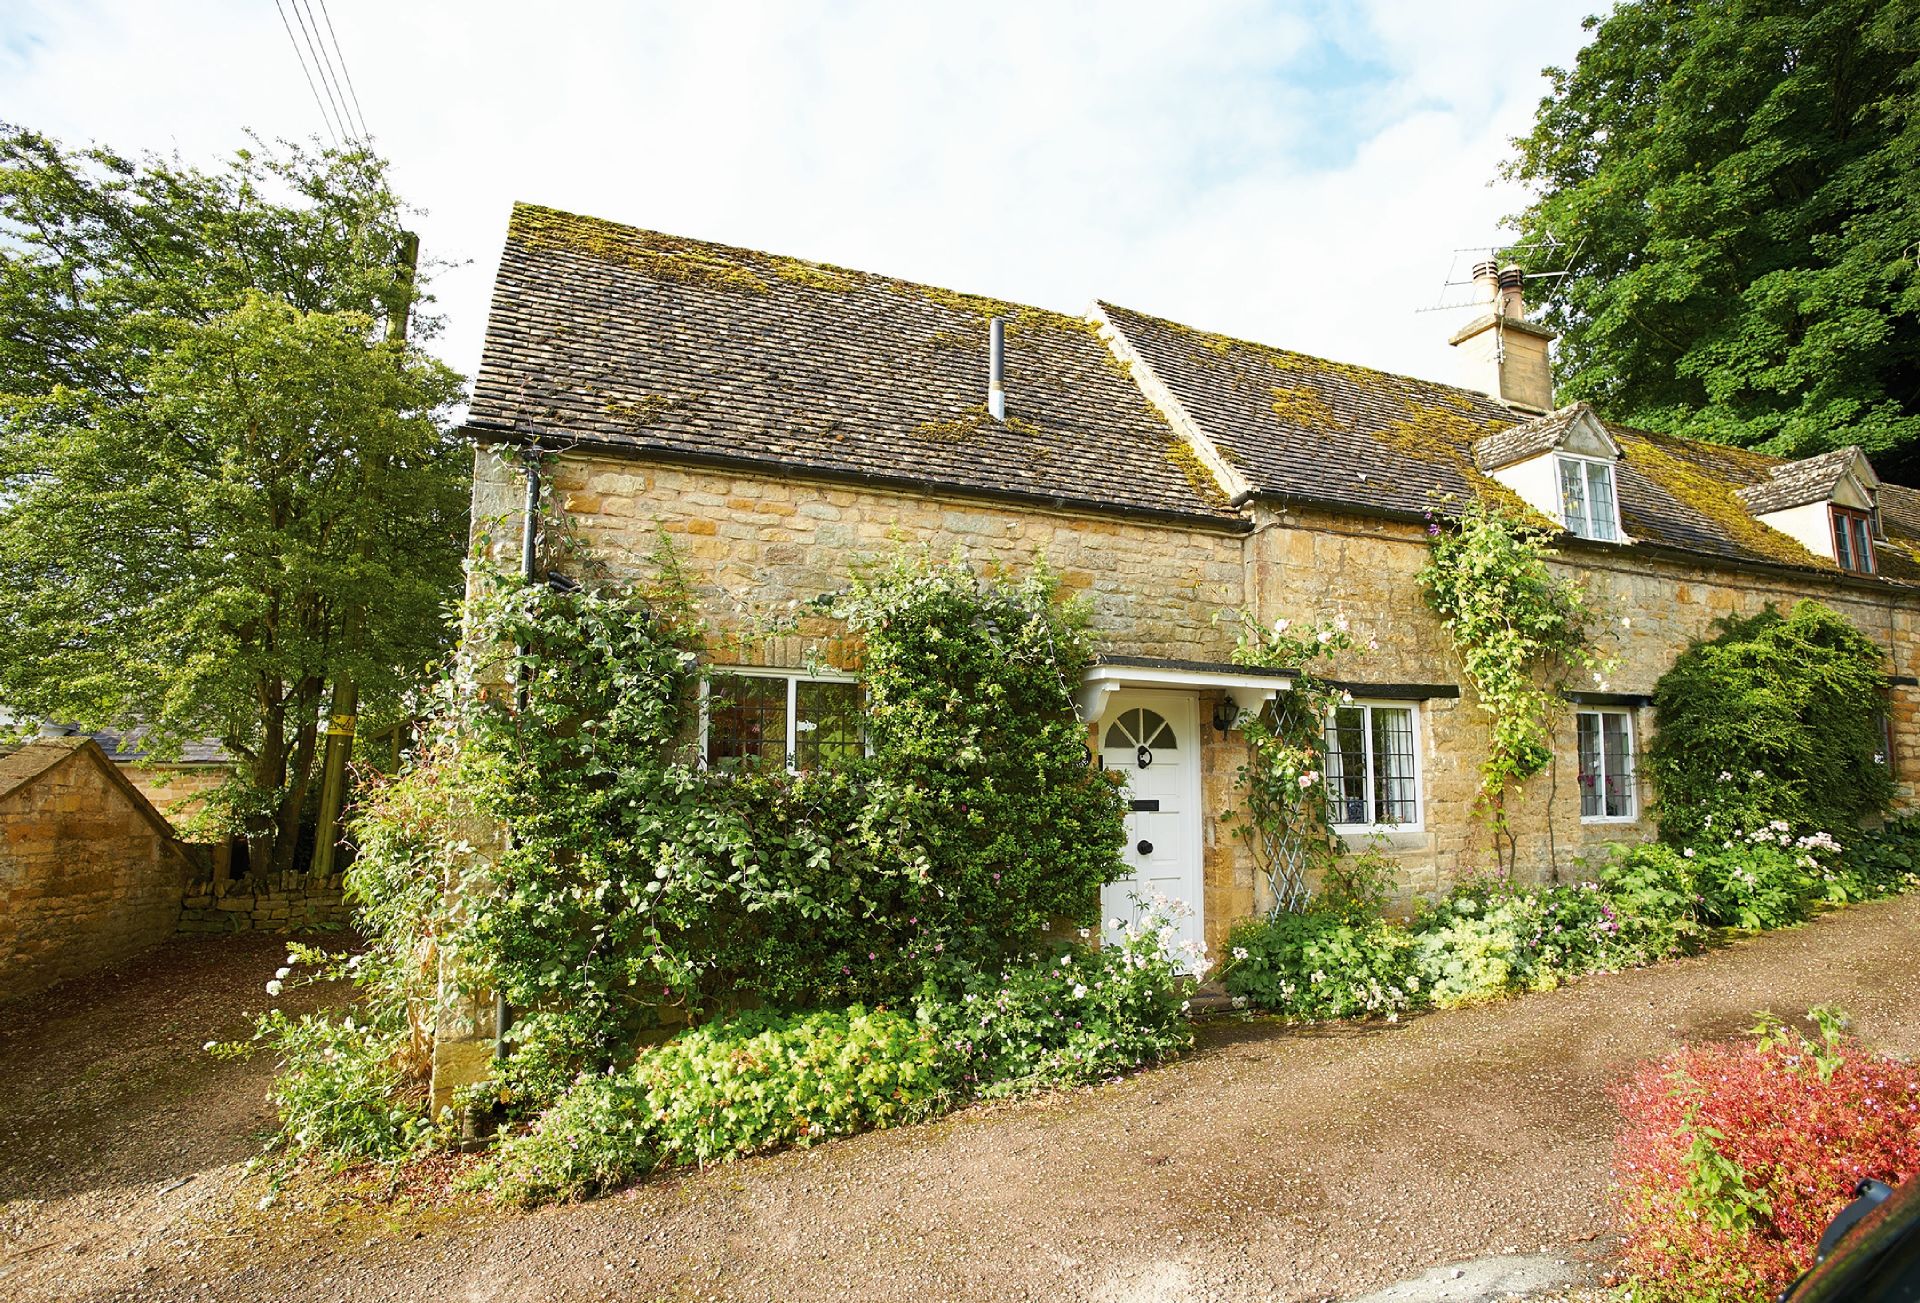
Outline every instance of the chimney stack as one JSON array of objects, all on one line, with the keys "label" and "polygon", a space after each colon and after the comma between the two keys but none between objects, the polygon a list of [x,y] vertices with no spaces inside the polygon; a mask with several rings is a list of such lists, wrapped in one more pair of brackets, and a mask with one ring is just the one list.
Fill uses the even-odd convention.
[{"label": "chimney stack", "polygon": [[1461,383],[1525,412],[1543,413],[1553,408],[1553,389],[1548,347],[1557,332],[1525,319],[1524,272],[1517,264],[1500,266],[1490,259],[1474,265],[1473,276],[1476,316],[1448,341],[1461,352]]},{"label": "chimney stack", "polygon": [[1004,319],[995,316],[990,322],[989,376],[987,405],[989,413],[994,421],[1004,423],[1006,411],[1004,381],[1004,356],[1005,350]]}]

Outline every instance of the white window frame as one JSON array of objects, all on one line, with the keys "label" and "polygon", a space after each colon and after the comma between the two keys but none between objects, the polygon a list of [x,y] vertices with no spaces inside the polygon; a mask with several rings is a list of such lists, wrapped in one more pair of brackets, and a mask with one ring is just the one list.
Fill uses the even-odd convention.
[{"label": "white window frame", "polygon": [[1583,824],[1633,824],[1639,821],[1641,808],[1638,763],[1639,758],[1635,712],[1630,708],[1589,706],[1576,709],[1575,748],[1576,793],[1579,793],[1579,757],[1578,752],[1579,716],[1591,714],[1597,717],[1613,715],[1624,719],[1627,767],[1629,812],[1624,815],[1605,815],[1605,784],[1607,779],[1604,722],[1596,724],[1599,793],[1601,813],[1590,815],[1582,813],[1579,820]]},{"label": "white window frame", "polygon": [[[1555,513],[1564,529],[1578,537],[1592,541],[1619,543],[1626,537],[1620,520],[1619,485],[1613,459],[1560,451],[1554,453],[1553,500],[1558,508]],[[1561,466],[1566,463],[1578,464],[1582,497],[1588,527],[1592,528],[1591,467],[1604,468],[1611,491],[1612,537],[1601,538],[1591,533],[1580,533],[1572,528],[1567,516]]]},{"label": "white window frame", "polygon": [[[716,676],[730,676],[785,679],[787,685],[786,706],[785,767],[789,773],[797,773],[797,689],[800,681],[859,684],[859,675],[833,670],[810,671],[806,669],[714,664],[706,667],[700,679],[698,692],[699,712],[698,765],[704,771],[708,766],[710,680]],[[870,746],[863,735],[862,746],[871,755]]]},{"label": "white window frame", "polygon": [[[1423,832],[1425,811],[1422,713],[1419,701],[1354,697],[1350,700],[1336,701],[1329,709],[1323,724],[1323,737],[1334,728],[1335,711],[1345,708],[1363,708],[1362,736],[1366,769],[1363,785],[1370,811],[1376,816],[1376,822],[1346,823],[1331,819],[1334,798],[1327,786],[1329,780],[1324,771],[1325,756],[1331,754],[1330,744],[1323,755],[1322,796],[1329,812],[1329,826],[1334,833],[1344,836]],[[1413,820],[1394,823],[1378,823],[1374,789],[1374,762],[1371,713],[1375,708],[1405,710],[1409,713],[1412,736],[1412,775],[1414,814]]]}]

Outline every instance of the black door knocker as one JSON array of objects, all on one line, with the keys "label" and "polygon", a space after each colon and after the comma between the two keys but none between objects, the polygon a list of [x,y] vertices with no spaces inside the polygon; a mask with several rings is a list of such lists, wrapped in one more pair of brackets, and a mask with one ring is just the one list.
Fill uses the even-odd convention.
[{"label": "black door knocker", "polygon": [[1153,752],[1145,745],[1139,745],[1136,751],[1138,768],[1143,769],[1150,767],[1153,762]]},{"label": "black door knocker", "polygon": [[1137,853],[1143,856],[1152,854],[1153,850],[1153,843],[1145,839],[1141,839],[1136,846]]}]

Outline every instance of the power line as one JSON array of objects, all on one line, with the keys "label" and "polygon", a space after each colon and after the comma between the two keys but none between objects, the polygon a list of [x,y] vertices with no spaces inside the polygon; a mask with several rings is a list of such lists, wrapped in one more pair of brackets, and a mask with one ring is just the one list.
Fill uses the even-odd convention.
[{"label": "power line", "polygon": [[294,13],[295,21],[300,27],[302,37],[312,58],[316,75],[338,122],[342,128],[341,134],[345,137],[346,143],[351,144],[353,137],[352,124],[348,122],[335,94],[333,84],[328,75],[329,69],[323,68],[319,51],[308,25],[308,17],[303,14],[301,0],[289,0]]},{"label": "power line", "polygon": [[357,96],[357,89],[354,85],[332,23],[326,0],[319,0],[321,12],[326,22],[329,37],[331,41],[355,111],[359,119],[363,142],[370,136],[363,110]]},{"label": "power line", "polygon": [[297,14],[305,11],[305,26],[310,26],[312,47],[324,71],[323,80],[335,102],[337,114],[346,125],[349,144],[356,134],[365,135],[355,128],[352,118],[345,110],[346,96],[321,34],[319,22],[313,15],[311,0],[294,0]]},{"label": "power line", "polygon": [[336,146],[340,143],[340,136],[332,121],[328,116],[326,106],[308,68],[306,59],[287,19],[281,0],[275,0],[276,9],[279,13],[303,73],[329,134],[333,139]]}]

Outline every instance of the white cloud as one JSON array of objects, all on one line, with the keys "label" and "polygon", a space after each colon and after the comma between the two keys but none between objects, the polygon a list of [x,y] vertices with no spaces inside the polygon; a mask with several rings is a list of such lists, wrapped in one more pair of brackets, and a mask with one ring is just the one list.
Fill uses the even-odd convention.
[{"label": "white cloud", "polygon": [[[421,226],[428,253],[470,264],[444,273],[435,289],[450,324],[440,348],[464,372],[476,367],[490,279],[511,200],[523,198],[680,233],[826,260],[1074,311],[1096,296],[1309,352],[1444,378],[1451,317],[1414,311],[1435,301],[1453,246],[1489,242],[1518,195],[1486,185],[1541,94],[1540,66],[1571,61],[1582,39],[1579,8],[1562,3],[1447,4],[1382,0],[1353,5],[979,3],[945,6],[862,0],[831,4],[409,4],[329,0],[367,117],[406,194],[430,211]],[[321,122],[271,2],[150,5],[116,0],[53,5],[0,0],[0,77],[8,86],[6,117],[67,138],[178,151],[200,162],[236,146],[244,125],[270,136],[306,136]]]}]

